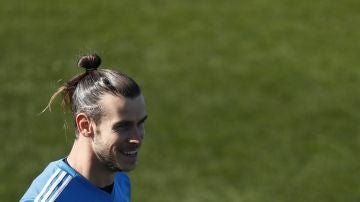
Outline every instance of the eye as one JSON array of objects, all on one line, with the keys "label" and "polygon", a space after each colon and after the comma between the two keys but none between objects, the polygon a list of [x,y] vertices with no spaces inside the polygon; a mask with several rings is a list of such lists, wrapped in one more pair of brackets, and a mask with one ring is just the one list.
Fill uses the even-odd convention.
[{"label": "eye", "polygon": [[119,131],[123,131],[130,130],[131,128],[131,124],[127,123],[120,123],[116,124],[113,128],[113,130],[117,132]]}]

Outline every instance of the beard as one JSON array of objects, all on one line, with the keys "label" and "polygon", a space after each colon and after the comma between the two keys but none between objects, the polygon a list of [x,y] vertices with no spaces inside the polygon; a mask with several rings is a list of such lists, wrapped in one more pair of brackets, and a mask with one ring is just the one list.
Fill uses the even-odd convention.
[{"label": "beard", "polygon": [[129,159],[129,157],[125,156],[122,151],[126,150],[126,145],[116,144],[109,145],[103,140],[102,136],[98,130],[97,132],[94,136],[93,143],[93,149],[96,156],[100,164],[106,169],[111,172],[125,171],[129,171],[133,170],[136,166],[137,162],[137,157],[133,158],[134,159]]},{"label": "beard", "polygon": [[94,137],[94,152],[98,159],[101,164],[107,169],[112,172],[122,171],[120,163],[117,150],[114,146],[108,145],[102,140],[101,136],[98,132]]},{"label": "beard", "polygon": [[113,154],[109,153],[97,152],[96,154],[101,164],[103,164],[109,171],[113,172],[122,171],[122,170],[118,164],[116,158]]}]

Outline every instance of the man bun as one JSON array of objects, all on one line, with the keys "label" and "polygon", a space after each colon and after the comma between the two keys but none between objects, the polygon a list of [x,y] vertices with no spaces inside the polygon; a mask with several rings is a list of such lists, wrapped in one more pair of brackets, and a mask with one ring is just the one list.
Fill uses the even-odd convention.
[{"label": "man bun", "polygon": [[95,70],[100,66],[101,62],[101,58],[95,53],[91,54],[81,56],[78,62],[78,66],[85,69],[86,71],[87,72]]}]

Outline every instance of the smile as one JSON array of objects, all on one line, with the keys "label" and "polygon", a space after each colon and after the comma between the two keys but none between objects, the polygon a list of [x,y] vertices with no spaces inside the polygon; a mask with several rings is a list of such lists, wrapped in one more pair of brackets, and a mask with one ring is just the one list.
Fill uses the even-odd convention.
[{"label": "smile", "polygon": [[120,152],[126,156],[132,157],[136,157],[138,152],[137,150],[132,150],[134,151],[128,151],[124,152],[126,151]]}]

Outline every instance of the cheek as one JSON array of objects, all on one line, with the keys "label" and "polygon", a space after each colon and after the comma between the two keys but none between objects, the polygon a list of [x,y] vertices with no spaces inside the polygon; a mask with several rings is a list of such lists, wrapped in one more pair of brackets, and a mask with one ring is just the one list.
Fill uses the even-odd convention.
[{"label": "cheek", "polygon": [[108,147],[105,142],[104,143],[102,139],[100,138],[102,137],[96,136],[94,138],[93,144],[93,148],[94,152],[100,155],[101,156],[106,156],[108,152]]},{"label": "cheek", "polygon": [[100,135],[103,142],[107,144],[107,145],[111,145],[115,144],[118,140],[118,136],[117,132],[111,129],[111,127],[103,127],[101,131],[99,131],[98,135]]},{"label": "cheek", "polygon": [[94,135],[94,143],[98,148],[102,148],[104,150],[108,150],[115,146],[116,146],[116,135],[109,133],[109,131],[104,131],[104,130]]},{"label": "cheek", "polygon": [[145,129],[143,125],[138,128],[141,139],[143,139],[145,134]]},{"label": "cheek", "polygon": [[100,137],[96,138],[94,138],[94,151],[100,155],[104,157],[117,155],[120,149],[118,145],[118,144],[115,143],[110,141],[106,141]]},{"label": "cheek", "polygon": [[141,130],[140,137],[142,139],[144,139],[145,133],[144,129],[142,132]]}]

